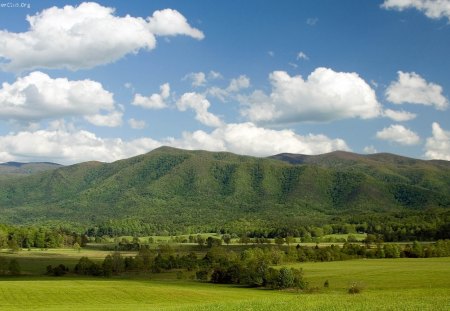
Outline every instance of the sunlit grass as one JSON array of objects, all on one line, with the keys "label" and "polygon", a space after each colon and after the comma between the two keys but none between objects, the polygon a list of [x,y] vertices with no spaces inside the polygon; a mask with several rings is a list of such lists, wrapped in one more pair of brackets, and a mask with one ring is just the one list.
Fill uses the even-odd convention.
[{"label": "sunlit grass", "polygon": [[[161,274],[159,280],[151,279],[111,278],[113,279],[68,277],[8,277],[0,278],[0,310],[193,310],[276,310],[429,310],[447,310],[450,303],[450,258],[431,258],[427,259],[403,259],[359,260],[319,263],[302,263],[291,265],[303,268],[311,287],[316,289],[310,293],[291,291],[277,291],[210,284],[172,278],[171,273]],[[347,291],[349,284],[354,281],[361,282],[364,288],[361,294],[349,295]],[[324,280],[329,280],[330,288],[323,288]]]}]

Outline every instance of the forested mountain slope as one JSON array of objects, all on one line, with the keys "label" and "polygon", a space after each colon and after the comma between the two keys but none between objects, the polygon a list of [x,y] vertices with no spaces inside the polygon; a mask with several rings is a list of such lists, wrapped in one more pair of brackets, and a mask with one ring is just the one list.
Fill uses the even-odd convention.
[{"label": "forested mountain slope", "polygon": [[71,222],[91,226],[101,223],[124,221],[144,223],[150,226],[168,228],[200,228],[209,229],[242,226],[276,227],[326,223],[337,217],[390,215],[436,209],[446,212],[450,206],[450,164],[444,161],[422,161],[386,154],[369,155],[365,156],[344,152],[337,152],[316,156],[284,154],[265,159],[222,152],[191,151],[162,147],[149,153],[112,163],[88,162],[9,180],[0,180],[0,222],[13,223],[39,223],[51,221]]}]

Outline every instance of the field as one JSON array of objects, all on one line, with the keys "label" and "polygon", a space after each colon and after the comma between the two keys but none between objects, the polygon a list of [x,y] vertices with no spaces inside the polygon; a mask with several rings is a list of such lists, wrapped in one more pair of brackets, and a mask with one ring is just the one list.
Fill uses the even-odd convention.
[{"label": "field", "polygon": [[[177,280],[172,273],[154,274],[151,279],[115,278],[109,279],[99,278],[26,276],[0,278],[0,310],[193,310],[332,310],[447,310],[450,303],[450,258],[428,258],[426,259],[387,259],[359,260],[319,263],[305,263],[291,265],[305,269],[305,277],[310,284],[311,292],[277,291],[222,285],[215,285],[186,280]],[[355,281],[363,287],[361,294],[349,295],[347,289]],[[324,280],[329,280],[329,288],[323,288]],[[68,249],[65,256],[71,257]],[[24,254],[21,261],[26,262]]]}]

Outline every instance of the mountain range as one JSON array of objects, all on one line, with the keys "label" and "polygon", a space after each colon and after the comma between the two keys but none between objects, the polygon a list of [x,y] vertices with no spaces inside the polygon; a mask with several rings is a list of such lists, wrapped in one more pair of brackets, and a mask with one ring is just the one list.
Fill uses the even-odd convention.
[{"label": "mountain range", "polygon": [[58,222],[89,226],[105,223],[123,222],[141,224],[160,230],[173,228],[203,230],[211,230],[223,228],[251,228],[255,226],[267,228],[288,225],[323,224],[337,218],[365,217],[369,218],[375,215],[395,215],[431,210],[441,210],[447,213],[450,206],[450,161],[427,161],[386,154],[362,155],[340,151],[314,156],[284,153],[266,158],[251,157],[224,152],[190,151],[166,147],[162,147],[145,154],[111,163],[87,162],[64,167],[53,163],[23,164],[16,163],[0,164],[0,218],[0,222],[13,224]]}]

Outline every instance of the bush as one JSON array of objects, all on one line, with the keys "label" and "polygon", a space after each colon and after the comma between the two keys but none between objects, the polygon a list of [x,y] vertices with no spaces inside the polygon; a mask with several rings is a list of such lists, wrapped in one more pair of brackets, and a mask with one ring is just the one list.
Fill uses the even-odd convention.
[{"label": "bush", "polygon": [[68,271],[69,269],[65,266],[62,264],[61,264],[56,267],[52,267],[52,265],[47,266],[47,275],[57,276],[61,276],[65,275]]},{"label": "bush", "polygon": [[362,292],[363,288],[363,287],[360,283],[356,282],[353,282],[350,286],[348,290],[348,293],[351,294],[358,294]]},{"label": "bush", "polygon": [[200,270],[196,272],[196,279],[202,281],[207,281],[208,279],[209,272],[206,270]]},{"label": "bush", "polygon": [[13,275],[20,275],[21,273],[21,268],[19,262],[18,263],[17,259],[12,259],[9,263],[8,269],[10,274]]}]

